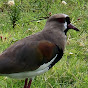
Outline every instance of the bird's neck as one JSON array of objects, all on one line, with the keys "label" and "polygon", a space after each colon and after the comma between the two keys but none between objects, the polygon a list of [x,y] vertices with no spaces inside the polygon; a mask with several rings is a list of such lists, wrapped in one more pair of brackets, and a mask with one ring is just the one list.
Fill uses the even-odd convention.
[{"label": "bird's neck", "polygon": [[64,32],[59,31],[55,28],[56,29],[51,30],[53,29],[50,30],[46,29],[42,31],[43,34],[45,39],[54,43],[58,46],[59,46],[60,49],[64,50],[66,43],[66,36]]}]

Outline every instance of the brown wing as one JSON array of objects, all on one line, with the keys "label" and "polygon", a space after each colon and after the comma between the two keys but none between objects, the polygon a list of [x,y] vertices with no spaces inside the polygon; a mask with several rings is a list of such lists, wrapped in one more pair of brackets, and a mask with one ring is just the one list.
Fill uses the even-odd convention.
[{"label": "brown wing", "polygon": [[48,41],[33,41],[29,43],[28,42],[26,43],[27,42],[23,43],[16,43],[9,48],[0,55],[0,73],[3,74],[15,73],[26,71],[31,71],[36,69],[41,65],[44,63],[47,63],[49,61],[56,55],[57,51],[55,44],[52,43]]}]

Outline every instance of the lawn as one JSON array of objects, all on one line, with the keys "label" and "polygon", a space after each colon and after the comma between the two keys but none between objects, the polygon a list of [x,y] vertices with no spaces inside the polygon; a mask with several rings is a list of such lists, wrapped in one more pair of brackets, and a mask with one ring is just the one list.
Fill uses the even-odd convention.
[{"label": "lawn", "polygon": [[[16,12],[19,16],[16,22],[14,23],[16,24],[14,28],[13,27],[12,21],[11,18],[12,14],[8,14],[12,11],[11,7],[7,5],[7,1],[9,0],[0,0],[0,52],[1,54],[4,50],[17,41],[30,35],[40,31],[43,29],[46,22],[46,19],[43,18],[54,14],[59,13],[64,13],[70,16],[71,20],[71,21],[76,27],[80,29],[80,32],[76,32],[73,30],[69,30],[69,32],[67,34],[67,43],[64,54],[63,58],[51,69],[49,71],[42,75],[35,77],[32,83],[31,88],[88,88],[88,0],[65,0],[67,4],[63,4],[61,1],[63,0],[15,0],[15,4],[17,8],[18,12]],[[13,79],[11,78],[0,76],[0,88],[23,88],[24,84],[24,80]]]}]

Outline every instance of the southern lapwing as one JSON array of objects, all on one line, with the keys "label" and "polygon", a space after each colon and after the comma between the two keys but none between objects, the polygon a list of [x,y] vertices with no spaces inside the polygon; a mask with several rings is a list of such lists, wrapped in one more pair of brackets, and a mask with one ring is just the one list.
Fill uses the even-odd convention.
[{"label": "southern lapwing", "polygon": [[[32,82],[32,78],[43,73],[48,71],[51,68],[62,58],[64,49],[66,44],[66,34],[69,29],[73,29],[77,31],[79,31],[79,29],[78,29],[70,23],[70,19],[68,15],[64,14],[56,14],[50,17],[49,17],[43,30],[42,31],[35,34],[29,36],[16,42],[16,43],[12,45],[3,52],[0,56],[0,75],[2,76],[6,76],[14,78],[26,78],[24,88],[30,88],[31,82]],[[30,80],[28,84],[27,83],[29,77],[30,79]]]}]

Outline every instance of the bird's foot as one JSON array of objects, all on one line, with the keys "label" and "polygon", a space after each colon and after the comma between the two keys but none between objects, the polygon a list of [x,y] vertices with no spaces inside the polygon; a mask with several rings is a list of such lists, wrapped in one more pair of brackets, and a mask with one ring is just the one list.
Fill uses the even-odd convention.
[{"label": "bird's foot", "polygon": [[30,79],[28,84],[27,85],[28,79],[27,77],[25,80],[25,83],[24,88],[30,88],[32,81],[32,79]]}]

